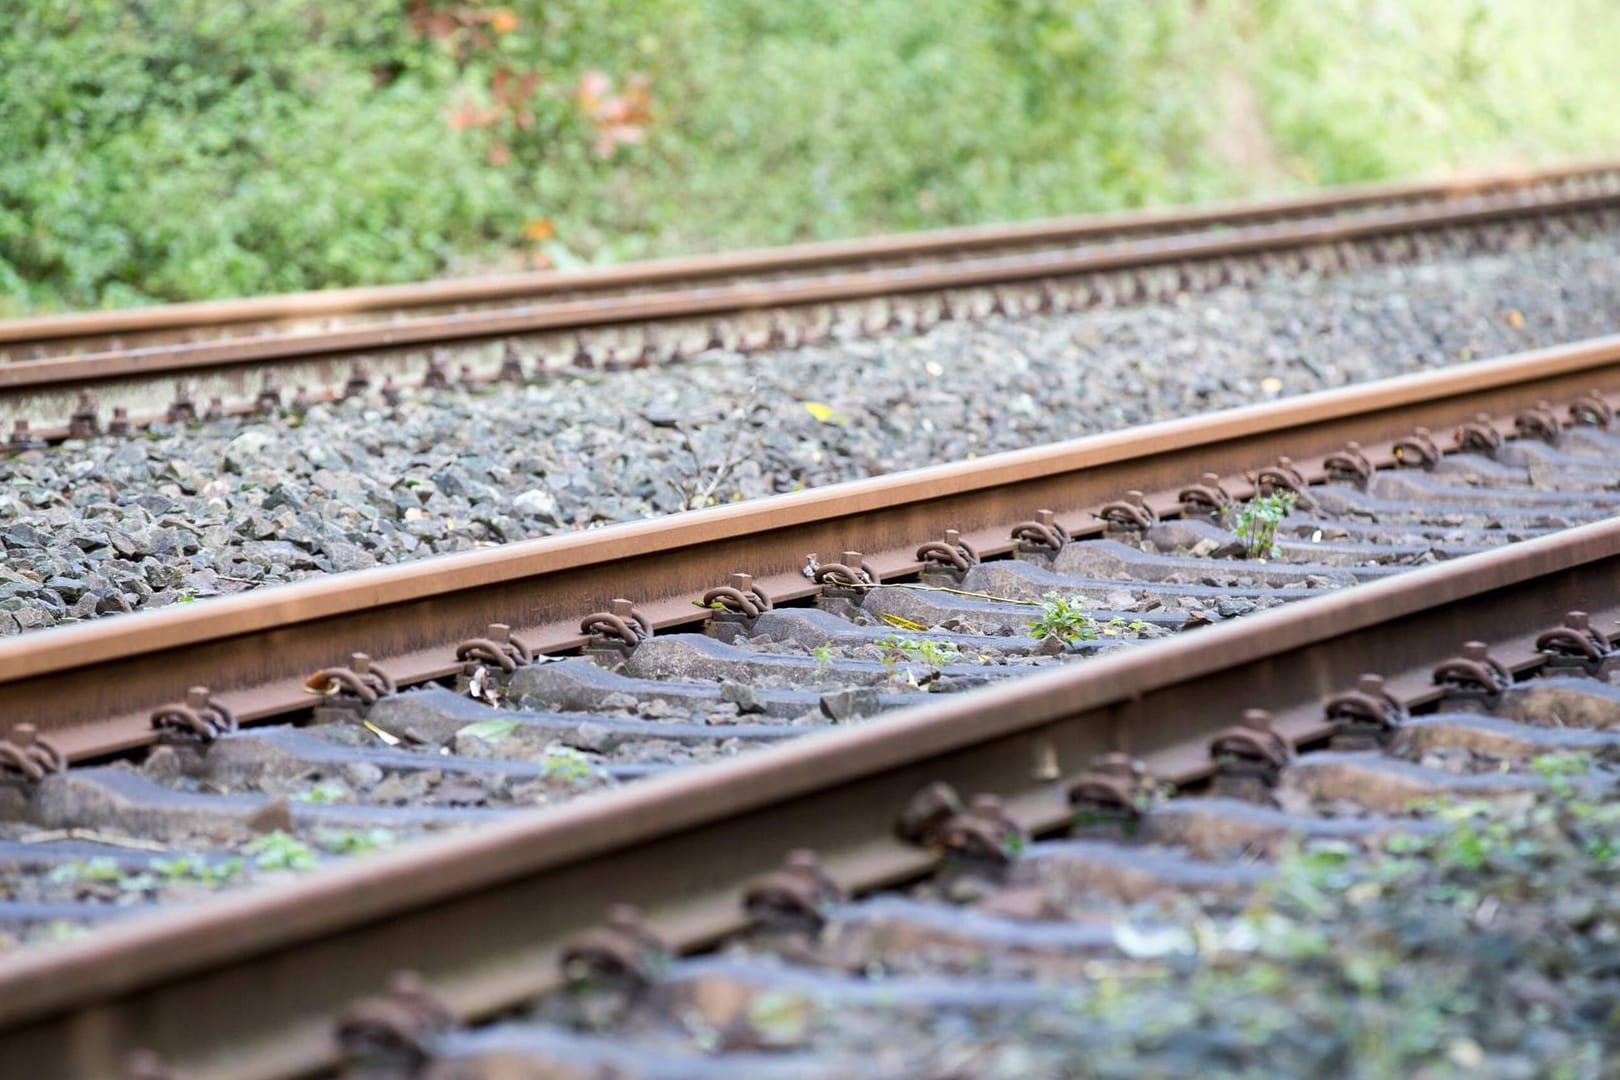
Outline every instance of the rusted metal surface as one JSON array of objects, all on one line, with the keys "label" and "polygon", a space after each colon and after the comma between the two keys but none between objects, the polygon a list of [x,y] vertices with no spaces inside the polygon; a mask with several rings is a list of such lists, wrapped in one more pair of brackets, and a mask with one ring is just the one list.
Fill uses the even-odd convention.
[{"label": "rusted metal surface", "polygon": [[1620,168],[1608,159],[1535,169],[1492,172],[1431,181],[1351,185],[1290,197],[979,226],[660,260],[570,272],[541,272],[375,287],[327,290],[238,300],[197,302],[117,311],[45,316],[0,321],[0,346],[103,337],[166,333],[347,315],[360,312],[395,311],[487,303],[605,288],[638,288],[732,276],[777,274],[829,267],[1026,245],[1080,242],[1135,233],[1189,230],[1354,209],[1378,204],[1461,198],[1516,191],[1540,185],[1602,177]]},{"label": "rusted metal surface", "polygon": [[814,587],[801,573],[806,552],[864,551],[866,566],[884,576],[918,569],[917,539],[955,530],[980,555],[1010,551],[1006,526],[1048,507],[1072,530],[1096,529],[1092,512],[1130,488],[1152,492],[1146,503],[1173,510],[1190,483],[1216,469],[1234,494],[1250,489],[1243,470],[1290,453],[1297,468],[1314,473],[1352,439],[1375,465],[1394,461],[1392,434],[1426,427],[1447,434],[1480,411],[1506,417],[1538,398],[1563,404],[1620,390],[1620,339],[1611,338],[1341,390],[773,499],[260,591],[252,594],[45,632],[0,643],[0,720],[34,722],[73,758],[150,742],[150,712],[200,685],[245,722],[308,706],[305,677],[363,650],[402,685],[452,674],[459,668],[454,645],[481,636],[492,621],[512,628],[531,649],[544,651],[584,644],[578,618],[627,596],[657,628],[693,623],[704,616],[690,602],[744,566],[775,600],[804,596]]},{"label": "rusted metal surface", "polygon": [[1269,730],[1293,743],[1335,731],[1322,705],[1374,669],[1408,702],[1442,692],[1431,673],[1486,624],[1493,628],[1492,654],[1510,668],[1528,661],[1537,638],[1582,610],[1590,627],[1616,624],[1620,522],[1606,521],[1452,562],[1118,655],[889,715],[882,724],[816,736],[696,775],[648,781],[625,791],[274,889],[198,906],[186,920],[159,920],[112,929],[84,943],[0,960],[0,1052],[29,1074],[106,1075],[136,1045],[157,1049],[194,1076],[290,1075],[331,1060],[330,1022],[346,1002],[372,994],[401,965],[420,971],[458,1014],[478,1016],[551,986],[565,942],[596,924],[604,899],[635,904],[664,940],[685,949],[739,928],[744,890],[776,869],[785,848],[814,848],[833,881],[869,888],[922,871],[935,856],[872,828],[896,817],[929,782],[994,796],[931,827],[970,846],[1014,829],[1046,830],[1068,817],[1068,790],[1109,753],[1142,759],[1155,777],[1185,781],[1210,770],[1209,737],[1232,719],[1208,703],[1237,703],[1270,713]]}]

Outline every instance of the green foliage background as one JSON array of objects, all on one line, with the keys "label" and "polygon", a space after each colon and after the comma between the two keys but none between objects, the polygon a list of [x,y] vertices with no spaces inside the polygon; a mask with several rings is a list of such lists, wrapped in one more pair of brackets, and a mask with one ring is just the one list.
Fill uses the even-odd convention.
[{"label": "green foliage background", "polygon": [[[404,280],[476,268],[593,261],[1168,202],[1603,151],[1620,145],[1620,22],[1601,0],[824,0],[355,0],[0,0],[0,315]],[[650,104],[609,132],[636,75],[649,79]]]}]

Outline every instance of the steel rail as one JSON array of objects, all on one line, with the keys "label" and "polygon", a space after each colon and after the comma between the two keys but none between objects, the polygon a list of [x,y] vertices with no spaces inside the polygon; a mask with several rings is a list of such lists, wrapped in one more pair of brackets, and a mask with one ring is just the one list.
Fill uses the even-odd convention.
[{"label": "steel rail", "polygon": [[622,596],[631,598],[661,628],[691,624],[704,617],[691,600],[738,571],[749,572],[778,600],[807,595],[813,587],[799,574],[807,553],[865,552],[869,566],[887,576],[914,571],[916,543],[954,528],[989,555],[1010,551],[1007,526],[1044,507],[1082,536],[1095,525],[1091,511],[1132,488],[1152,493],[1169,510],[1180,487],[1211,471],[1227,475],[1241,490],[1244,472],[1287,454],[1310,475],[1324,457],[1357,440],[1377,465],[1393,461],[1392,441],[1421,425],[1445,432],[1478,413],[1508,414],[1541,398],[1566,401],[1588,391],[1620,392],[1620,337],[1611,337],[1249,407],[758,501],[256,591],[248,594],[56,629],[0,642],[0,722],[31,722],[76,761],[150,743],[150,712],[202,684],[249,722],[299,711],[311,702],[302,685],[308,674],[363,650],[403,684],[443,677],[457,670],[453,647],[496,621],[508,624],[536,649],[557,650],[581,644],[578,619]]},{"label": "steel rail", "polygon": [[113,1076],[129,1049],[151,1046],[192,1077],[276,1077],[303,1074],[332,1064],[331,1020],[344,1003],[376,990],[397,967],[417,969],[461,1016],[487,1016],[555,985],[560,942],[596,921],[606,901],[637,903],[662,938],[686,950],[740,929],[743,883],[774,868],[787,848],[813,847],[836,880],[859,891],[926,872],[934,856],[894,840],[887,830],[909,797],[930,781],[1002,796],[1015,820],[1037,833],[1067,821],[1066,786],[1099,754],[1121,751],[1143,758],[1164,778],[1184,780],[1199,773],[1208,737],[1247,707],[1269,709],[1283,734],[1298,742],[1327,732],[1320,703],[1370,669],[1398,676],[1393,685],[1410,688],[1486,624],[1503,659],[1527,662],[1536,632],[1556,625],[1572,607],[1593,612],[1594,625],[1613,626],[1620,611],[1620,520],[1609,520],[1446,563],[1134,650],[896,712],[862,728],[824,733],[691,775],[667,777],[455,838],[432,842],[296,883],[199,904],[183,918],[159,918],[112,928],[85,942],[0,959],[0,1055],[28,1075]]},{"label": "steel rail", "polygon": [[507,301],[602,289],[642,289],[678,282],[688,283],[727,277],[771,275],[878,261],[910,260],[1013,246],[1075,243],[1156,231],[1186,231],[1295,216],[1341,212],[1379,204],[1468,197],[1602,176],[1620,171],[1620,161],[1601,159],[1537,168],[1482,172],[1435,180],[1349,185],[1281,198],[1224,201],[1201,205],[1070,216],[1015,223],[972,226],[697,256],[676,257],[566,272],[549,271],[383,286],[312,291],[236,300],[193,302],[116,311],[41,316],[0,321],[0,347],[143,333],[182,332],[194,329]]},{"label": "steel rail", "polygon": [[501,338],[519,334],[686,319],[836,303],[1203,260],[1324,245],[1428,229],[1490,223],[1548,210],[1575,211],[1620,203],[1620,194],[1607,193],[1548,201],[1520,194],[1465,199],[1442,206],[1380,211],[1277,225],[1261,225],[1210,235],[1175,236],[1033,256],[1010,256],[864,272],[838,272],[822,276],[545,303],[309,334],[210,341],[0,364],[0,396],[63,392],[113,380],[158,377],[262,363]]}]

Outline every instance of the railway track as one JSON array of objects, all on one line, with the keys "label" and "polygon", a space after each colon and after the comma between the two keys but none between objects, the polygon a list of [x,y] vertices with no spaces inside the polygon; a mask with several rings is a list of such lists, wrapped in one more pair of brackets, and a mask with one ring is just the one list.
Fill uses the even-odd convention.
[{"label": "railway track", "polygon": [[[135,1047],[152,1046],[195,1075],[286,1075],[330,1061],[333,1016],[400,966],[420,969],[457,1016],[489,1016],[585,972],[681,995],[721,984],[739,1008],[780,986],[725,964],[653,970],[635,959],[651,940],[622,914],[560,969],[559,951],[613,899],[638,905],[669,948],[686,951],[742,929],[738,892],[796,847],[812,848],[839,888],[859,893],[927,875],[942,847],[975,858],[985,903],[1027,903],[1033,864],[1142,881],[1187,853],[1045,846],[1013,838],[1064,830],[1072,791],[1098,801],[1141,781],[1109,753],[1139,758],[1154,781],[1234,787],[1263,802],[1418,774],[1384,762],[1292,755],[1337,733],[1381,752],[1486,737],[1406,716],[1445,705],[1429,671],[1484,635],[1503,671],[1529,675],[1577,645],[1603,672],[1615,622],[1615,404],[1620,401],[1620,340],[1605,340],[775,500],[526,544],[37,635],[0,644],[0,695],[10,729],[9,923],[21,938],[78,936],[75,928],[218,890],[226,894],[174,917],[115,924],[53,950],[23,950],[0,962],[0,1046],[45,1074],[107,1074]],[[897,942],[936,930],[972,955],[1043,957],[1040,928],[1021,954],[1007,908],[963,929],[930,890],[852,903],[848,926],[898,918]],[[626,1033],[582,1042],[558,1031],[441,1037],[444,1018],[402,1037],[452,1070],[493,1049],[649,1066]],[[1271,819],[1182,799],[1142,808],[1156,840],[1219,855],[1208,838],[1248,823],[1262,838],[1309,832],[1299,799]],[[770,1067],[789,1075],[834,1075],[850,1061],[802,1039]],[[1039,905],[1021,911],[1055,935],[1058,966],[1104,947]],[[769,894],[787,905],[828,885],[797,855]],[[1558,739],[1520,732],[1499,758],[1512,770]],[[794,948],[814,961],[826,930],[800,909]],[[440,831],[454,834],[344,867],[345,856]],[[1226,739],[1212,760],[1209,740],[1250,708],[1270,711]],[[237,891],[236,885],[312,866],[308,880]],[[1324,700],[1352,690],[1361,713],[1323,712]],[[1472,648],[1456,670],[1502,681]],[[814,984],[859,1009],[859,988]],[[537,803],[567,803],[545,817],[513,813]]]},{"label": "railway track", "polygon": [[1372,186],[1280,201],[989,227],[651,263],[571,274],[545,274],[10,321],[0,325],[0,420],[11,446],[205,416],[270,411],[377,389],[390,396],[421,386],[515,380],[583,370],[669,363],[711,348],[783,347],[844,335],[923,329],[942,319],[1037,310],[1079,310],[1244,282],[1280,265],[1318,273],[1446,251],[1494,250],[1589,227],[1607,228],[1620,195],[1620,173],[1610,161],[1442,183]]}]

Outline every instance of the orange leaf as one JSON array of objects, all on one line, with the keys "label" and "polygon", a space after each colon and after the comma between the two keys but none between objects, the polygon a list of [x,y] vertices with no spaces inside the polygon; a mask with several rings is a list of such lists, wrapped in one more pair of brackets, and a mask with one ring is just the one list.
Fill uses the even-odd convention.
[{"label": "orange leaf", "polygon": [[518,15],[508,8],[497,8],[483,14],[482,17],[496,33],[506,34],[516,30],[520,22]]},{"label": "orange leaf", "polygon": [[555,226],[551,219],[544,217],[529,220],[522,228],[522,235],[530,241],[541,242],[554,238],[556,234]]}]

